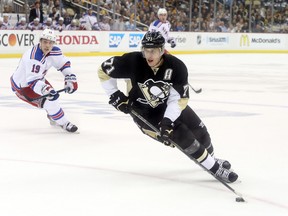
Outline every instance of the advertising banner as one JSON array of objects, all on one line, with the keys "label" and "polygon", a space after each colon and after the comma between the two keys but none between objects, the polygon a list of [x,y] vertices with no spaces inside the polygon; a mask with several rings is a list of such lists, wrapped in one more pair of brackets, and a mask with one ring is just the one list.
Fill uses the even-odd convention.
[{"label": "advertising banner", "polygon": [[[272,50],[285,48],[285,45],[287,41],[287,36],[284,34],[239,34],[238,44],[240,49],[256,49],[263,50],[261,49],[267,50],[272,49]],[[286,48],[287,50],[287,45]]]},{"label": "advertising banner", "polygon": [[[64,53],[80,53],[87,52],[85,53],[99,52],[102,39],[99,39],[99,32],[93,31],[61,31],[63,32],[54,31],[57,36],[56,45],[60,47]],[[40,35],[42,31],[18,30],[0,30],[0,53],[1,57],[5,57],[5,55],[10,56],[10,54],[21,54],[25,51],[30,47],[36,45],[39,41]]]},{"label": "advertising banner", "polygon": [[36,33],[35,32],[27,31],[17,31],[1,30],[0,33],[0,54],[19,53],[23,52],[29,47],[33,46],[38,43],[39,40]]},{"label": "advertising banner", "polygon": [[[251,53],[260,52],[283,53],[288,53],[288,34],[267,34],[233,33],[215,33],[193,32],[171,32],[170,35],[174,37],[177,45],[173,50],[167,42],[165,48],[173,54],[213,53]],[[141,40],[146,32],[129,32],[124,31],[120,32],[108,31],[55,31],[57,38],[56,45],[59,46],[66,55],[74,56],[109,55],[122,54],[126,52],[137,51],[141,50]],[[41,31],[19,30],[0,30],[0,57],[19,57],[30,47],[36,45],[39,41]]]}]

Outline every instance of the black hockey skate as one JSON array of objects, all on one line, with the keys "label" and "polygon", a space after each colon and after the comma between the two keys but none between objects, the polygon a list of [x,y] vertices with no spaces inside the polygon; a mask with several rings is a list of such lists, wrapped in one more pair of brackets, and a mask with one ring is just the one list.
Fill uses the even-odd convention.
[{"label": "black hockey skate", "polygon": [[238,178],[238,175],[236,173],[224,168],[224,167],[219,166],[219,168],[214,175],[218,178],[222,180],[227,183],[231,183],[235,182]]},{"label": "black hockey skate", "polygon": [[78,129],[78,127],[70,122],[68,122],[62,126],[63,129],[69,132],[73,133],[77,131]]},{"label": "black hockey skate", "polygon": [[216,162],[220,165],[219,166],[229,170],[230,168],[231,170],[231,165],[229,161],[223,159],[215,158]]}]

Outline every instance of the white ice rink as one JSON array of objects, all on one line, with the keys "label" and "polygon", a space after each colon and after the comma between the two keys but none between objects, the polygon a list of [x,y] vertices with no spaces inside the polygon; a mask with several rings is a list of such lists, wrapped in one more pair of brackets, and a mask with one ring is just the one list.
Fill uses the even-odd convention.
[{"label": "white ice rink", "polygon": [[[108,97],[104,94],[97,77],[97,68],[107,57],[71,57],[73,70],[78,75],[79,89],[74,95],[61,94],[60,101],[67,117],[79,127],[80,134],[69,134],[58,128],[51,127],[43,110],[39,110],[19,100],[12,92],[10,88],[9,78],[18,64],[19,59],[0,59],[0,216],[197,216],[241,216],[245,215],[274,216],[288,216],[288,210],[288,83],[288,54],[226,54],[214,55],[178,55],[187,65],[190,72],[189,79],[194,88],[202,88],[204,92],[197,94],[190,91],[190,104],[206,124],[211,135],[217,157],[229,159],[233,168],[239,175],[239,182],[230,185],[246,199],[246,203],[234,202],[237,196],[212,177],[179,151],[162,145],[143,135],[134,124],[129,116],[116,111],[108,103]],[[52,68],[47,77],[57,90],[63,88],[63,76]]]}]

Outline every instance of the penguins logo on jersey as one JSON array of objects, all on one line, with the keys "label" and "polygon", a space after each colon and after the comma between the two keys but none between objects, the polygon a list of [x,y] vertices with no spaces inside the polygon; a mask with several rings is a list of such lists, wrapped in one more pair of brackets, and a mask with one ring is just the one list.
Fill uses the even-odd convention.
[{"label": "penguins logo on jersey", "polygon": [[138,83],[138,85],[143,94],[145,98],[146,99],[140,98],[138,98],[137,101],[144,104],[148,104],[153,108],[157,107],[159,104],[163,104],[166,99],[167,99],[169,95],[169,91],[171,84],[161,81],[154,81],[153,79],[149,79],[142,83]]}]

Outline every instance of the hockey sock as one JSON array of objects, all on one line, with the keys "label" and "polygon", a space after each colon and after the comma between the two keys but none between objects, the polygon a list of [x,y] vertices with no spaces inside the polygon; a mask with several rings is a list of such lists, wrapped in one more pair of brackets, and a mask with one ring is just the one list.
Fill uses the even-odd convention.
[{"label": "hockey sock", "polygon": [[43,107],[47,112],[50,118],[54,120],[57,124],[61,126],[68,122],[64,114],[64,112],[57,101],[52,101],[46,100]]},{"label": "hockey sock", "polygon": [[204,146],[207,150],[210,155],[214,155],[214,150],[213,146],[211,142],[206,142],[208,143],[204,143]]},{"label": "hockey sock", "polygon": [[[200,145],[200,148],[194,153],[190,155],[194,158],[206,168],[209,170],[210,170],[213,168],[214,171],[214,168],[215,164],[216,164],[214,159],[208,152],[204,147],[205,146]],[[219,168],[219,164],[218,167],[216,170]]]}]

